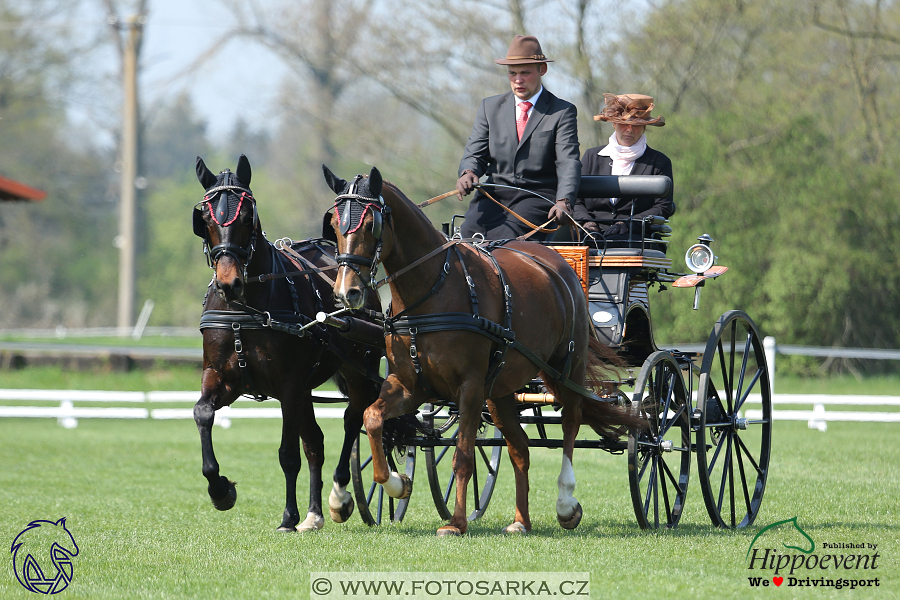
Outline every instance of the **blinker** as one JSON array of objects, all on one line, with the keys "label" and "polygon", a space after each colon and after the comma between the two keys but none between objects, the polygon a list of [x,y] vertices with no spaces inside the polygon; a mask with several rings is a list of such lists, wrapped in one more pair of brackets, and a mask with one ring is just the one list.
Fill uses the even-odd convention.
[{"label": "blinker", "polygon": [[350,203],[350,206],[343,206],[344,210],[340,214],[340,219],[339,223],[340,231],[343,236],[347,235],[351,227],[351,215],[353,204],[354,203]]},{"label": "blinker", "polygon": [[381,212],[373,209],[373,222],[372,233],[375,238],[378,239],[382,236],[383,217]]},{"label": "blinker", "polygon": [[215,213],[217,223],[223,224],[228,221],[229,211],[228,193],[223,190],[220,194]]},{"label": "blinker", "polygon": [[197,236],[205,239],[207,234],[207,226],[203,216],[203,212],[196,207],[193,211],[193,231]]}]

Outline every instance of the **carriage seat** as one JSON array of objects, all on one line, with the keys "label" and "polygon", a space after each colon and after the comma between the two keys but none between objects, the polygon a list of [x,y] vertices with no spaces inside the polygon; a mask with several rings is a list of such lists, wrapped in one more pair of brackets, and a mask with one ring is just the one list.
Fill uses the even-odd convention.
[{"label": "carriage seat", "polygon": [[604,269],[613,268],[647,270],[657,271],[671,269],[672,261],[663,251],[653,248],[654,244],[648,244],[642,247],[607,248],[605,252],[599,249],[589,248],[588,253],[588,267],[592,269],[600,266]]},{"label": "carriage seat", "polygon": [[649,258],[666,259],[666,255],[663,251],[650,247],[658,244],[648,244],[643,247],[607,247],[605,251],[594,248],[589,248],[589,256],[623,257],[624,256],[641,256]]}]

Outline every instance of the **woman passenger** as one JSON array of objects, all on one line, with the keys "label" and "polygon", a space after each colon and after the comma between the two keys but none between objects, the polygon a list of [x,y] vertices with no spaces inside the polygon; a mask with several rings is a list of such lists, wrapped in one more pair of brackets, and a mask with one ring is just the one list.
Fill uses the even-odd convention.
[{"label": "woman passenger", "polygon": [[[666,155],[648,146],[645,131],[647,126],[660,127],[665,125],[664,117],[650,117],[654,106],[652,97],[638,94],[604,94],[605,105],[599,115],[594,116],[595,121],[612,122],[614,129],[606,145],[587,150],[582,159],[582,175],[663,175],[673,178],[672,163]],[[676,211],[671,188],[668,196],[657,198],[577,198],[574,207],[574,219],[589,232],[601,233],[608,240],[624,240],[629,238],[628,220],[633,217],[637,221],[645,217],[655,215],[668,218]],[[641,233],[640,222],[635,222],[632,239],[640,240]],[[606,220],[606,223],[596,223],[593,219]]]}]

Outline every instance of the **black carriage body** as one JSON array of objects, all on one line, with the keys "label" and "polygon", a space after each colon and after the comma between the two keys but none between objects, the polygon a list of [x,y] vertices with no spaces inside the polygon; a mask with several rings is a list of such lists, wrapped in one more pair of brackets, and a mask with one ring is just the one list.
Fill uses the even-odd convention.
[{"label": "black carriage body", "polygon": [[[612,248],[603,253],[592,250],[590,256],[588,299],[591,318],[599,338],[605,344],[614,349],[629,367],[639,367],[648,356],[657,350],[653,335],[649,296],[650,287],[658,281],[660,270],[672,264],[662,251],[646,249]],[[653,266],[628,267],[624,266],[601,266],[600,262],[613,262],[620,257],[650,258]]]}]

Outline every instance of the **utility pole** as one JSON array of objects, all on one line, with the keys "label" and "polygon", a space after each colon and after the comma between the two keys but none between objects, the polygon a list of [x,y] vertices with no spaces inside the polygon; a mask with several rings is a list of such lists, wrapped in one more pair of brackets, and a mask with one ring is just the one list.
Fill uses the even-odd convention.
[{"label": "utility pole", "polygon": [[[115,13],[112,0],[106,0],[109,11],[108,21],[113,28],[122,63],[123,94],[122,127],[119,157],[121,166],[119,232],[117,243],[120,252],[119,263],[117,326],[121,328],[131,328],[134,322],[135,306],[137,203],[137,191],[139,139],[139,119],[137,86],[138,74],[138,61],[144,25],[146,21],[146,0],[141,0],[139,10],[121,26]],[[120,30],[124,30],[124,39],[120,34]]]}]

